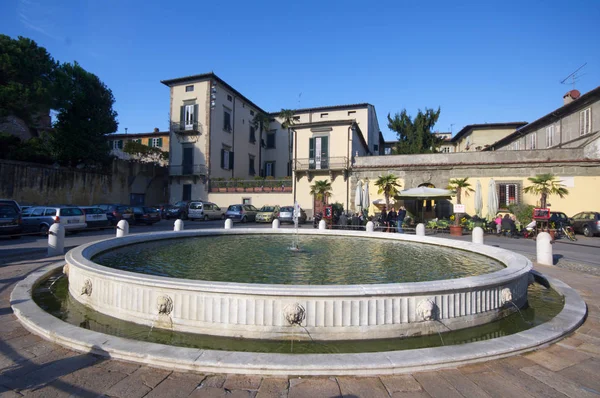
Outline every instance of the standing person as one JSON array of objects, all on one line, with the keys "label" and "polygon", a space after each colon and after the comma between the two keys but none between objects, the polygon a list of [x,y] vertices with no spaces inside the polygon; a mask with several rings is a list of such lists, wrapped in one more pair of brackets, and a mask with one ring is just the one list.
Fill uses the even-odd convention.
[{"label": "standing person", "polygon": [[393,232],[393,229],[397,220],[397,214],[394,207],[393,206],[389,212],[388,211],[387,217],[388,227],[387,232]]},{"label": "standing person", "polygon": [[382,210],[381,215],[380,217],[383,230],[383,232],[386,232],[387,228],[387,210],[385,206],[384,206]]},{"label": "standing person", "polygon": [[400,233],[404,233],[403,228],[402,228],[404,220],[406,216],[406,210],[404,206],[401,206],[399,209],[397,216],[397,232]]}]

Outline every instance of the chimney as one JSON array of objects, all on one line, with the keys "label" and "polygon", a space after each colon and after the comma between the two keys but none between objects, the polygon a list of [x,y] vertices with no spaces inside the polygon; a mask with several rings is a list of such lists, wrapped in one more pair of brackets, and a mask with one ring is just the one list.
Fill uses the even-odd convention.
[{"label": "chimney", "polygon": [[159,133],[159,128],[154,128],[153,132],[155,133]]},{"label": "chimney", "polygon": [[564,105],[566,105],[574,101],[579,98],[581,94],[580,93],[579,91],[574,89],[575,90],[571,90],[564,95],[563,97]]}]

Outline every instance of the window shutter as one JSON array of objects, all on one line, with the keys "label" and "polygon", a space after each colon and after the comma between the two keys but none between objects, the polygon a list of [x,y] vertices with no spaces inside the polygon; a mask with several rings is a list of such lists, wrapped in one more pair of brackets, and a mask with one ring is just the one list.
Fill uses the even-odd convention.
[{"label": "window shutter", "polygon": [[195,104],[194,107],[193,122],[194,130],[197,131],[198,131],[198,108],[199,110],[198,104]]},{"label": "window shutter", "polygon": [[161,147],[163,146],[163,140],[162,138],[158,138],[158,145],[156,146]]},{"label": "window shutter", "polygon": [[152,147],[152,138],[148,138],[148,142],[147,146]]},{"label": "window shutter", "polygon": [[314,160],[315,155],[314,152],[314,146],[315,148],[314,142],[314,138],[310,138],[309,141],[309,158]]},{"label": "window shutter", "polygon": [[232,170],[233,170],[234,164],[234,154],[233,152],[229,152],[229,169]]},{"label": "window shutter", "polygon": [[123,140],[119,140],[117,141],[118,149],[122,149],[123,147]]},{"label": "window shutter", "polygon": [[321,137],[321,158],[325,160],[326,159],[328,158],[328,137]]},{"label": "window shutter", "polygon": [[180,109],[180,130],[185,130],[185,106],[181,106]]},{"label": "window shutter", "polygon": [[225,154],[224,156],[224,154],[225,150],[223,149],[221,149],[221,165],[220,163],[221,168],[225,168],[224,159]]}]

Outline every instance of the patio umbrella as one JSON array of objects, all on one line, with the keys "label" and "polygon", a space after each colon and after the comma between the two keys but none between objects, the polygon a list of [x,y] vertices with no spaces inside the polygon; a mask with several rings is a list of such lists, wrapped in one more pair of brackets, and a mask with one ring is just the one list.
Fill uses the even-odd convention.
[{"label": "patio umbrella", "polygon": [[477,180],[474,199],[475,203],[474,202],[475,212],[477,216],[477,217],[481,218],[483,206],[482,189],[481,185],[480,180]]},{"label": "patio umbrella", "polygon": [[356,188],[355,195],[354,208],[356,213],[359,213],[361,210],[363,198],[362,191],[362,183],[359,179]]},{"label": "patio umbrella", "polygon": [[497,190],[495,180],[491,179],[488,186],[488,216],[487,214],[488,220],[494,219],[499,207]]},{"label": "patio umbrella", "polygon": [[363,212],[365,209],[368,213],[368,210],[370,206],[369,185],[369,184],[368,183],[364,185],[364,188],[362,200],[362,204]]}]

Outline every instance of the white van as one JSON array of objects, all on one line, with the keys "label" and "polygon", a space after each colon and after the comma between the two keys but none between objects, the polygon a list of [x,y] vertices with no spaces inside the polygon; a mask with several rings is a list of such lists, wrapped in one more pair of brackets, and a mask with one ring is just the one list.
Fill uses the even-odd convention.
[{"label": "white van", "polygon": [[191,201],[188,206],[188,219],[192,221],[198,219],[206,220],[213,219],[224,219],[225,217],[224,211],[217,205],[213,203],[209,202],[195,201]]}]

